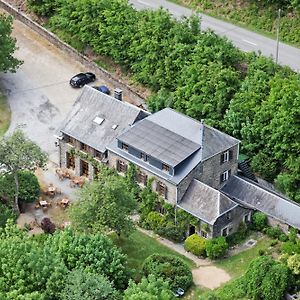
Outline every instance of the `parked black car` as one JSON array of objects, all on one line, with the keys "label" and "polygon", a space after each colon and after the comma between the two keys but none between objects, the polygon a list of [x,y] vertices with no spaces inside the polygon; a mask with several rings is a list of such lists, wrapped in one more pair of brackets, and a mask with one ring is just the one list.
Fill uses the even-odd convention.
[{"label": "parked black car", "polygon": [[101,86],[94,86],[92,87],[99,91],[105,94],[110,95],[110,91],[108,87],[103,85]]},{"label": "parked black car", "polygon": [[97,79],[96,78],[95,74],[91,73],[92,72],[88,72],[86,73],[80,73],[72,77],[69,82],[72,87],[79,87],[79,88],[83,86],[88,83],[93,82]]}]

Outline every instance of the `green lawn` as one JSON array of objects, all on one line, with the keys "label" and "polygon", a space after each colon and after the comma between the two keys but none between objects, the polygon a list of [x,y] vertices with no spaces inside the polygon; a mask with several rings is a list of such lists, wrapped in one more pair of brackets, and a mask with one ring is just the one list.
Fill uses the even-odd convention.
[{"label": "green lawn", "polygon": [[270,239],[266,237],[265,237],[260,240],[259,240],[255,246],[231,257],[220,260],[215,263],[216,266],[221,268],[228,272],[232,277],[239,277],[243,275],[246,271],[251,261],[255,258],[259,256],[259,250],[267,250],[270,244]]},{"label": "green lawn", "polygon": [[122,236],[119,238],[115,235],[112,236],[114,243],[122,249],[125,254],[127,254],[129,267],[135,269],[134,277],[138,279],[143,262],[149,255],[156,253],[174,255],[181,258],[183,260],[188,264],[190,268],[196,267],[195,266],[194,262],[165,246],[161,244],[153,238],[150,237],[137,230],[127,238]]},{"label": "green lawn", "polygon": [[0,136],[4,135],[4,134],[7,130],[10,124],[11,114],[11,112],[9,106],[6,101],[6,98],[0,93]]}]

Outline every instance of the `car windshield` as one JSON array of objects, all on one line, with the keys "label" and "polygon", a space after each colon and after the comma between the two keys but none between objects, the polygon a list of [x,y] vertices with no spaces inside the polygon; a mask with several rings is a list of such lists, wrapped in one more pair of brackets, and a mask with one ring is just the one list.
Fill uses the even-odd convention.
[{"label": "car windshield", "polygon": [[77,80],[83,77],[84,75],[85,74],[81,73],[76,75],[71,79],[73,80]]}]

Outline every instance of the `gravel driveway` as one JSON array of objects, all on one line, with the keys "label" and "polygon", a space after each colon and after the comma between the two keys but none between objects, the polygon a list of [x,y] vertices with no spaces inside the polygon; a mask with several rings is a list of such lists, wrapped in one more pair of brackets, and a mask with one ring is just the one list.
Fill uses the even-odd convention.
[{"label": "gravel driveway", "polygon": [[[14,26],[13,35],[17,40],[18,49],[15,54],[17,58],[23,60],[24,64],[14,73],[0,74],[0,88],[6,95],[12,111],[12,118],[9,133],[18,127],[22,128],[29,138],[38,143],[42,149],[48,152],[50,160],[55,163],[58,163],[58,154],[55,145],[55,139],[54,135],[79,94],[81,89],[74,89],[69,86],[69,79],[76,73],[88,71],[85,67],[71,58],[19,21],[15,21]],[[92,84],[108,85],[103,78],[98,77],[97,81]]]}]

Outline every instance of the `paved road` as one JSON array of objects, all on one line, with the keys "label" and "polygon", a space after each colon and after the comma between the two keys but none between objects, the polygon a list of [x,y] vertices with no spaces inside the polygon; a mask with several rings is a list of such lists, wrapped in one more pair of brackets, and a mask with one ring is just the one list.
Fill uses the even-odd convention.
[{"label": "paved road", "polygon": [[[201,14],[199,14],[201,17],[201,28],[204,29],[210,28],[218,34],[225,36],[235,45],[242,50],[247,52],[256,51],[256,52],[260,50],[263,55],[275,57],[276,53],[276,41],[271,39],[223,21]],[[186,8],[172,3],[165,0],[128,0],[137,9],[156,9],[160,7],[163,7],[167,9],[177,18],[183,16],[189,16],[192,14],[192,10]],[[300,73],[300,49],[295,48],[282,43],[279,44],[279,63],[283,65],[287,65]]]},{"label": "paved road", "polygon": [[[38,143],[42,148],[49,153],[51,161],[58,163],[58,158],[57,149],[55,146],[55,139],[54,135],[79,94],[81,89],[74,89],[69,86],[69,79],[75,74],[83,71],[87,71],[85,67],[68,56],[19,21],[15,21],[14,26],[13,35],[17,40],[18,49],[15,54],[16,57],[23,60],[24,64],[14,73],[0,74],[0,89],[5,92],[12,111],[12,118],[9,132],[11,132],[17,127],[21,127],[31,139]],[[106,85],[110,85],[102,78],[97,74],[98,80],[92,84]]]}]

